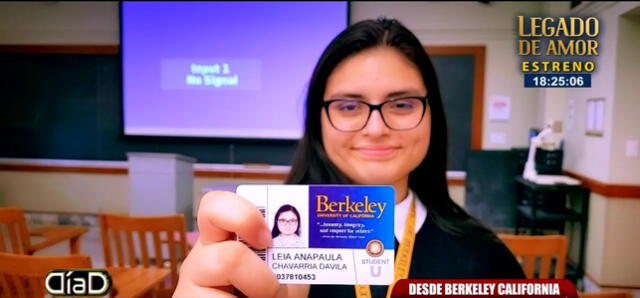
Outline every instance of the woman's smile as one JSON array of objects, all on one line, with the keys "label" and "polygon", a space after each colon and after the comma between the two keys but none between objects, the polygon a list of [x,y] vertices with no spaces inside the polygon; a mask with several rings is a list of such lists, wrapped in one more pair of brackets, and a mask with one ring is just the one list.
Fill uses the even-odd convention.
[{"label": "woman's smile", "polygon": [[393,157],[401,148],[400,146],[382,145],[361,145],[359,146],[354,146],[353,151],[360,156],[365,159],[382,160],[388,159]]}]

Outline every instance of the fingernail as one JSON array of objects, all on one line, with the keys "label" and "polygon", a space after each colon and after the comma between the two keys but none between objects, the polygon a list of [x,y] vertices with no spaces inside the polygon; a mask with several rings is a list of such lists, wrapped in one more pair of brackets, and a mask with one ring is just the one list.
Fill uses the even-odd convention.
[{"label": "fingernail", "polygon": [[263,228],[258,237],[259,237],[259,243],[263,248],[270,247],[272,242],[272,239],[271,234],[268,230]]}]

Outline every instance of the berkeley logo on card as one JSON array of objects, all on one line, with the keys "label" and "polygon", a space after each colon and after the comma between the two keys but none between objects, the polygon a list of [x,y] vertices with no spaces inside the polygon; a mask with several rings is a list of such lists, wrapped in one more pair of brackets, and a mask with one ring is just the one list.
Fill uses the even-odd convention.
[{"label": "berkeley logo on card", "polygon": [[272,233],[273,241],[272,247],[258,253],[274,272],[281,283],[314,284],[354,284],[387,285],[392,283],[394,275],[394,189],[390,186],[320,185],[242,185],[237,188],[237,194],[253,203],[262,213]]}]

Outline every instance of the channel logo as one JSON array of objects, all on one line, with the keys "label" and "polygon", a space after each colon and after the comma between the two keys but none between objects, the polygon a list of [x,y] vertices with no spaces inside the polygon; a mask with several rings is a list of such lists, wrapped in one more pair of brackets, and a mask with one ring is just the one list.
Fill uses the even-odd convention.
[{"label": "channel logo", "polygon": [[103,269],[55,269],[48,273],[45,280],[45,286],[48,294],[55,296],[103,296],[109,293],[111,289],[112,283],[111,277],[107,271]]}]

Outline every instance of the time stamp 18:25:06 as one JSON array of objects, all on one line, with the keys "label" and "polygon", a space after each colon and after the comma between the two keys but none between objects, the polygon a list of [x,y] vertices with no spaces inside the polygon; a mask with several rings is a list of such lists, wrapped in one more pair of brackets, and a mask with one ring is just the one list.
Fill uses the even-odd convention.
[{"label": "time stamp 18:25:06", "polygon": [[591,74],[524,74],[524,87],[562,87],[566,88],[579,87],[591,87]]}]

